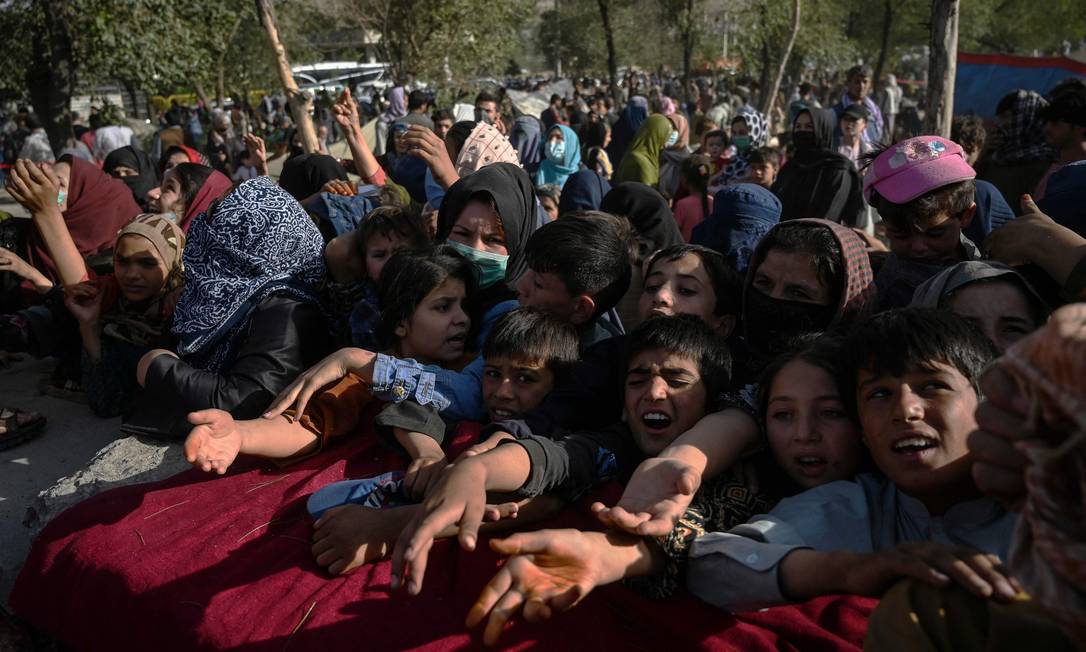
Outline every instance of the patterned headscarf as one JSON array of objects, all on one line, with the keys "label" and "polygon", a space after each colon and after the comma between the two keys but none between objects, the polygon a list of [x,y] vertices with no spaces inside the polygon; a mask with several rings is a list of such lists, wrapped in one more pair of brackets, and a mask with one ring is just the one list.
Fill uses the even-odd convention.
[{"label": "patterned headscarf", "polygon": [[245,182],[194,220],[188,232],[188,243],[184,250],[185,286],[175,312],[174,333],[180,338],[178,350],[195,367],[218,372],[231,361],[238,338],[256,307],[272,294],[281,294],[318,304],[315,288],[324,277],[323,240],[317,228],[297,201],[268,177],[259,177]]},{"label": "patterned headscarf", "polygon": [[472,130],[459,152],[455,165],[458,176],[462,178],[476,171],[485,166],[500,162],[510,163],[520,166],[520,162],[516,151],[505,136],[491,125],[479,121]]},{"label": "patterned headscarf", "polygon": [[185,234],[168,216],[157,214],[140,214],[118,232],[115,242],[119,243],[122,237],[129,235],[139,236],[149,241],[165,263],[167,273],[163,286],[157,295],[146,305],[141,307],[129,305],[123,295],[117,296],[114,308],[106,311],[103,317],[103,333],[115,339],[148,348],[168,345],[172,310],[184,280],[182,254],[185,243]]},{"label": "patterned headscarf", "polygon": [[740,110],[735,120],[741,119],[746,123],[751,141],[750,147],[746,153],[739,153],[727,167],[724,174],[724,181],[727,183],[743,179],[750,169],[747,160],[747,154],[752,149],[763,147],[768,139],[768,127],[765,117],[758,111],[748,108]]},{"label": "patterned headscarf", "polygon": [[993,159],[999,163],[1015,163],[1052,159],[1053,152],[1046,142],[1043,130],[1043,121],[1040,116],[1041,110],[1048,106],[1048,102],[1035,91],[1017,90],[1000,102],[1001,109],[1006,101],[1010,105],[1004,109],[1010,112],[1009,123],[999,128],[1001,139],[998,149],[993,153]]}]

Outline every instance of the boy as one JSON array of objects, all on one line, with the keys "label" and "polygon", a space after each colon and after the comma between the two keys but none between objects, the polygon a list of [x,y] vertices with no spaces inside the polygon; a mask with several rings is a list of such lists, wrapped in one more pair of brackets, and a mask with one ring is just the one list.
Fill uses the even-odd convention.
[{"label": "boy", "polygon": [[[955,581],[977,596],[1007,601],[1018,595],[1017,583],[1006,575],[995,556],[1006,557],[1016,517],[982,496],[973,484],[965,438],[976,428],[977,378],[995,353],[989,341],[952,313],[916,308],[883,313],[858,326],[845,345],[847,384],[878,474],[862,474],[854,481],[835,481],[784,500],[771,511],[727,532],[710,533],[694,541],[686,579],[691,591],[708,602],[736,612],[833,593],[879,596],[901,577],[941,587]],[[527,599],[546,609],[568,609],[574,600],[599,585],[646,573],[660,566],[659,551],[639,539],[619,534],[552,530],[520,535],[492,545],[498,551],[516,555],[502,570],[522,597],[511,609],[505,582],[490,582],[467,618],[470,626],[490,615],[485,640],[494,643],[506,619]],[[491,609],[502,600],[504,609]]]},{"label": "boy", "polygon": [[780,169],[780,153],[776,148],[768,147],[761,147],[751,151],[748,156],[748,163],[750,171],[748,179],[749,182],[763,187],[770,190]]},{"label": "boy", "polygon": [[627,478],[645,458],[655,456],[705,416],[709,402],[725,388],[730,380],[730,356],[722,338],[700,319],[690,315],[653,318],[641,324],[630,336],[624,397],[625,421],[599,432],[576,432],[559,441],[533,435],[505,442],[491,450],[462,461],[449,468],[429,494],[423,506],[398,540],[393,560],[393,586],[397,587],[406,563],[408,567],[407,590],[416,595],[421,588],[429,548],[435,536],[458,523],[461,545],[472,550],[485,506],[487,492],[510,493],[520,498],[556,493],[566,500],[576,499],[597,484],[613,477]]},{"label": "boy", "polygon": [[[565,375],[578,358],[577,336],[572,326],[535,309],[521,308],[507,313],[497,323],[487,339],[483,352],[486,362],[483,378],[483,398],[491,420],[518,418],[539,406],[552,389],[556,378]],[[418,513],[418,505],[378,512],[354,503],[326,509],[315,525],[313,552],[318,562],[333,574],[341,574],[378,557],[376,550],[390,550],[399,532]],[[413,457],[402,482],[404,492],[420,499],[446,464],[441,444],[446,428],[434,411],[419,407],[410,400],[388,406],[374,421],[379,433],[391,431],[396,441]],[[531,509],[520,515],[519,505],[517,511],[520,521],[531,520]]]},{"label": "boy", "polygon": [[870,165],[864,179],[864,194],[869,204],[878,211],[886,226],[891,252],[875,280],[882,309],[907,306],[917,286],[946,267],[960,261],[980,259],[979,249],[961,233],[971,222],[975,214],[974,187],[975,170],[965,161],[963,149],[954,142],[935,136],[920,136],[903,141],[881,152]]}]

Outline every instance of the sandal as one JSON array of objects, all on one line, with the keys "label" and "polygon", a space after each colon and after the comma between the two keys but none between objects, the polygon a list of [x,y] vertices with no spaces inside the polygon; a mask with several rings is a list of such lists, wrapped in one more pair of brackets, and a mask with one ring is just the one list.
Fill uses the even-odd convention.
[{"label": "sandal", "polygon": [[9,449],[39,436],[44,430],[46,423],[46,417],[35,412],[29,412],[14,408],[0,408],[0,451]]},{"label": "sandal", "polygon": [[65,380],[62,385],[58,385],[51,382],[46,382],[41,388],[42,393],[49,396],[78,403],[85,404],[87,400],[82,386],[78,381],[72,380]]}]

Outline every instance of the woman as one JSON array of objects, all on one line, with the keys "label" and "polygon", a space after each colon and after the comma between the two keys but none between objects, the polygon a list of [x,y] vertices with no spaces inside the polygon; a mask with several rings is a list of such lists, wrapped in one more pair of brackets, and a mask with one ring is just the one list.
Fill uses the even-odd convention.
[{"label": "woman", "polygon": [[691,242],[719,251],[734,269],[741,274],[747,271],[751,258],[761,239],[780,222],[781,205],[777,197],[763,187],[744,183],[727,187],[716,194],[711,214],[700,224],[693,229]]},{"label": "woman", "polygon": [[610,161],[621,161],[635,136],[647,118],[649,113],[648,101],[644,96],[634,95],[628,100],[626,107],[622,110],[612,133],[612,140],[605,150]]},{"label": "woman", "polygon": [[977,326],[1002,354],[1013,344],[1027,336],[1047,321],[1049,308],[1028,282],[1015,270],[1002,264],[979,261],[965,261],[956,264],[928,280],[917,288],[910,306],[944,308],[956,313]]},{"label": "woman", "polygon": [[[7,187],[12,196],[31,212],[35,219],[48,212],[58,211],[80,254],[85,258],[108,251],[114,242],[118,231],[141,211],[129,189],[120,181],[102,172],[93,164],[64,155],[52,167],[51,171],[40,170],[35,172],[29,168],[34,164],[17,162],[8,177]],[[27,261],[53,281],[60,281],[58,270],[49,254],[41,233],[35,229],[30,232]]]},{"label": "woman", "polygon": [[135,200],[144,210],[149,207],[148,193],[159,184],[155,168],[150,158],[147,154],[132,146],[127,146],[112,151],[106,158],[103,165],[103,171],[115,178],[120,179],[131,191]]},{"label": "woman", "polygon": [[164,437],[184,437],[190,429],[185,416],[192,411],[213,407],[231,412],[237,418],[252,418],[260,414],[279,390],[324,353],[328,338],[326,321],[317,299],[316,287],[324,275],[323,240],[312,221],[296,201],[266,176],[244,183],[192,222],[184,255],[186,284],[175,311],[173,331],[178,338],[177,352],[155,348],[140,360],[136,379],[144,388],[135,410],[122,423],[123,432]]},{"label": "woman", "polygon": [[856,168],[849,159],[833,149],[835,121],[833,110],[803,109],[798,113],[793,126],[793,139],[795,154],[781,170],[772,189],[782,202],[782,219],[811,218],[825,219],[851,226],[860,226],[865,210],[862,192],[862,180]]},{"label": "woman", "polygon": [[292,158],[285,162],[279,180],[279,185],[297,200],[301,202],[320,192],[329,181],[336,180],[348,181],[347,172],[337,160],[329,155],[319,154],[304,154]]},{"label": "woman", "polygon": [[542,161],[541,132],[541,124],[538,118],[528,115],[522,115],[516,119],[509,137],[510,143],[516,151],[519,159],[525,169],[529,174],[534,175]]},{"label": "woman", "polygon": [[717,187],[743,181],[749,174],[750,170],[747,161],[747,153],[753,149],[763,147],[768,140],[768,124],[764,116],[759,112],[748,107],[740,110],[731,123],[731,141],[736,153],[729,164],[710,186],[711,191]]},{"label": "woman", "polygon": [[183,163],[191,163],[210,167],[207,158],[196,150],[184,145],[173,145],[166,149],[159,161],[159,174],[162,178],[167,171]]},{"label": "woman", "polygon": [[543,154],[544,158],[535,175],[535,182],[537,186],[554,185],[561,189],[570,175],[579,170],[581,157],[579,139],[574,131],[570,127],[563,125],[555,125],[548,131],[546,140],[543,145]]},{"label": "woman", "polygon": [[991,154],[977,163],[978,178],[989,182],[997,188],[1010,205],[1014,206],[1023,194],[1032,194],[1039,182],[1051,165],[1054,155],[1052,148],[1048,146],[1044,133],[1044,122],[1040,116],[1042,110],[1048,106],[1048,102],[1036,92],[1019,89],[1008,94],[1002,98],[996,108],[997,139],[993,146]]},{"label": "woman", "polygon": [[658,185],[659,189],[664,196],[674,200],[681,199],[683,195],[680,190],[683,164],[691,155],[689,144],[690,135],[688,121],[683,115],[677,112],[673,112],[665,117],[672,123],[672,131],[667,146],[660,152],[660,181]]},{"label": "woman", "polygon": [[432,207],[440,208],[446,192],[460,179],[488,165],[504,162],[520,166],[517,151],[497,128],[482,122],[462,121],[453,125],[444,142],[429,130],[417,126],[410,128],[403,140],[413,155],[423,160],[428,167],[425,180],[426,188],[426,200]]},{"label": "woman", "polygon": [[223,174],[207,166],[190,163],[182,163],[168,170],[163,178],[161,187],[149,193],[152,208],[156,213],[171,214],[182,230],[187,232],[194,218],[208,208],[211,203],[233,187],[233,183]]},{"label": "woman", "polygon": [[668,146],[668,142],[674,130],[670,121],[662,115],[654,114],[642,124],[615,172],[614,179],[617,183],[628,182],[636,182],[654,187],[658,186],[660,179],[660,153]]}]

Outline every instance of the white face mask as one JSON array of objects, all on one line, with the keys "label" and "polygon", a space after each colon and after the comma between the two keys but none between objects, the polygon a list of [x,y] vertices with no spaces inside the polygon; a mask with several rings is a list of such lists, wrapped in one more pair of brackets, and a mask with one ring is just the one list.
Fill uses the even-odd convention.
[{"label": "white face mask", "polygon": [[561,141],[548,141],[545,153],[546,157],[553,163],[560,164],[564,162],[565,148],[565,140]]},{"label": "white face mask", "polygon": [[679,133],[673,129],[670,133],[665,145],[666,148],[670,148],[674,146],[678,141],[679,137]]}]

